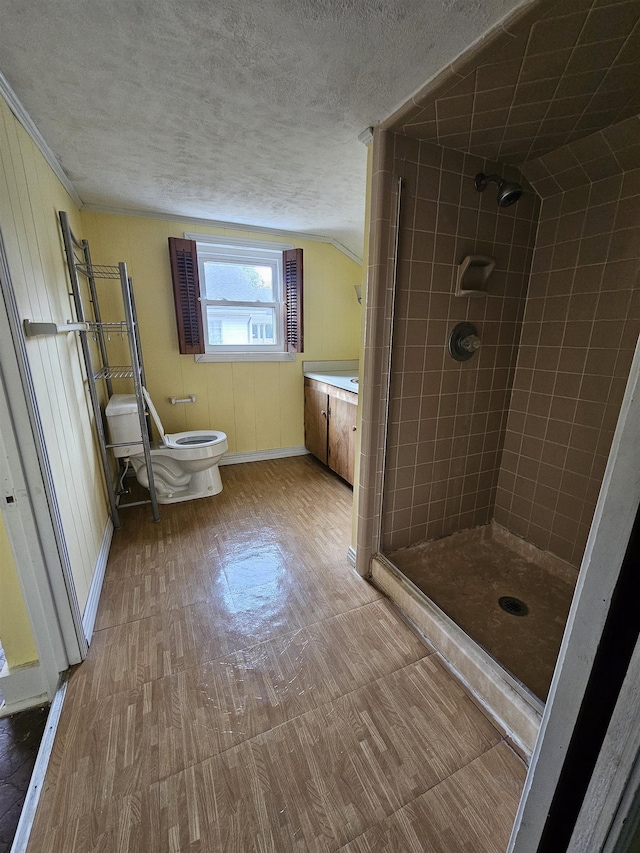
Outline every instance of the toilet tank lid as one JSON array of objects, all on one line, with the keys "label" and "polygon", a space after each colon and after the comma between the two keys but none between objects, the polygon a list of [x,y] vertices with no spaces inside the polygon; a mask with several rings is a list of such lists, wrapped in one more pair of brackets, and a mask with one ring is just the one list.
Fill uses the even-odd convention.
[{"label": "toilet tank lid", "polygon": [[135,394],[114,394],[110,399],[106,408],[105,413],[108,417],[127,415],[136,411],[137,407]]},{"label": "toilet tank lid", "polygon": [[[137,404],[135,394],[116,394],[111,397],[105,411],[106,417],[113,417],[129,415],[137,411]],[[155,407],[146,389],[143,386],[142,391],[149,412],[155,424],[157,430],[160,436],[161,442],[164,442],[165,434],[162,423]]]}]

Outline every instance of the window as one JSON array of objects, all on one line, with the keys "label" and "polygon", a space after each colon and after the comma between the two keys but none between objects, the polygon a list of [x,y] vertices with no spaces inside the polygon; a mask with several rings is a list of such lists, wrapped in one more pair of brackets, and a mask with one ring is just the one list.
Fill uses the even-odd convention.
[{"label": "window", "polygon": [[282,251],[223,246],[197,243],[197,250],[206,351],[242,352],[250,349],[255,352],[283,351],[284,323],[282,274],[283,264]]},{"label": "window", "polygon": [[195,239],[169,238],[180,352],[196,354],[196,360],[289,360],[302,350],[302,250],[286,248],[272,243],[240,241],[230,238],[212,238],[199,235],[184,235]]}]

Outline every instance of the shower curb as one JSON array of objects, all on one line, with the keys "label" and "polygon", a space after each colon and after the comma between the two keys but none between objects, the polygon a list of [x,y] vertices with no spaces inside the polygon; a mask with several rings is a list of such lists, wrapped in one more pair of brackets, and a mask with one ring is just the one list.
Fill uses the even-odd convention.
[{"label": "shower curb", "polygon": [[370,581],[393,601],[435,648],[447,665],[462,682],[508,737],[512,738],[528,758],[531,756],[540,726],[544,705],[513,678],[484,650],[470,638],[393,565],[380,554],[372,558]]}]

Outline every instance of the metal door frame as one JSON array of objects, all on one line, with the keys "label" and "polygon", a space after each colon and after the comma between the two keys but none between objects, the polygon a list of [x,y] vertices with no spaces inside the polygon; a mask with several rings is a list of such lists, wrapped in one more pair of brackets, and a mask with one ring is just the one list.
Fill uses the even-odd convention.
[{"label": "metal door frame", "polygon": [[53,698],[61,671],[85,658],[88,647],[84,632],[58,503],[27,355],[4,242],[0,229],[0,425],[7,454],[0,461],[3,479],[12,486],[12,494],[2,496],[3,514],[12,548],[17,557],[16,564],[30,618],[48,695]]}]

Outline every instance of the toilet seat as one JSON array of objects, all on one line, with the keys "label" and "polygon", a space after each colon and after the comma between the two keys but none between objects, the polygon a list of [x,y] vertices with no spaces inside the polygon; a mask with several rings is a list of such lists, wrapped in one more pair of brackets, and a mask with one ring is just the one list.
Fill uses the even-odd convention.
[{"label": "toilet seat", "polygon": [[203,448],[214,446],[223,443],[226,439],[226,435],[222,433],[211,430],[202,430],[198,431],[190,431],[173,434],[163,435],[163,440],[164,446],[176,449]]},{"label": "toilet seat", "polygon": [[149,411],[160,437],[160,446],[178,450],[206,449],[226,442],[226,435],[222,432],[211,430],[200,430],[186,431],[173,434],[166,434],[157,411],[146,388],[142,387],[142,391]]}]

